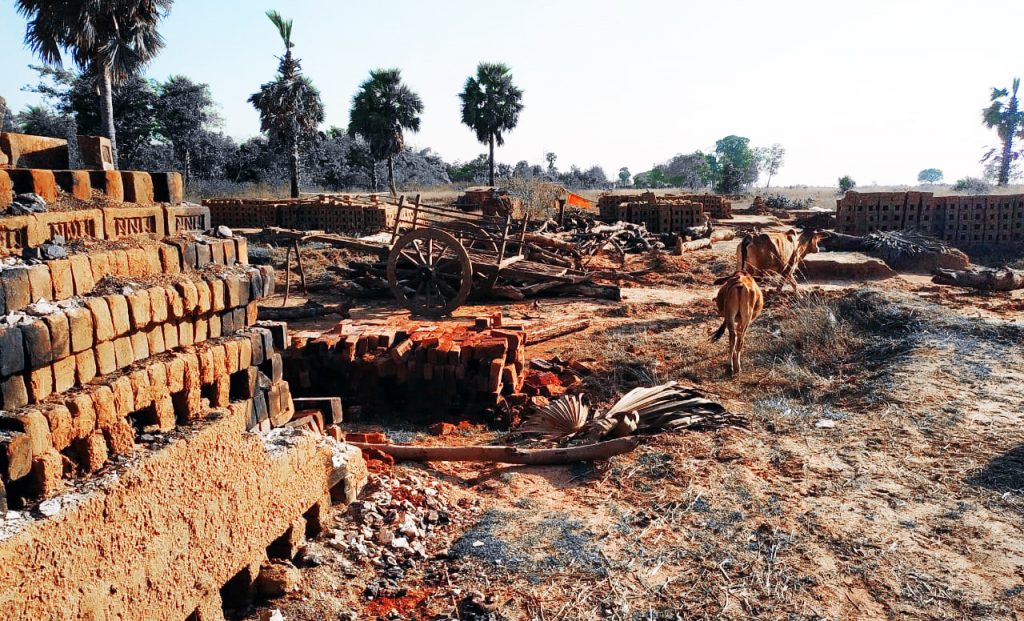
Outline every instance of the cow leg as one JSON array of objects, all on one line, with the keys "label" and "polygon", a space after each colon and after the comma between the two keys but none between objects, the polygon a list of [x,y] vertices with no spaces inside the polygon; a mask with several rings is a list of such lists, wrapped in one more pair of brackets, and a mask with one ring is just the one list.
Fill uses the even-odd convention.
[{"label": "cow leg", "polygon": [[734,318],[730,319],[728,325],[730,349],[730,371],[732,375],[736,375],[737,371],[737,358],[736,354],[737,350],[737,332]]}]

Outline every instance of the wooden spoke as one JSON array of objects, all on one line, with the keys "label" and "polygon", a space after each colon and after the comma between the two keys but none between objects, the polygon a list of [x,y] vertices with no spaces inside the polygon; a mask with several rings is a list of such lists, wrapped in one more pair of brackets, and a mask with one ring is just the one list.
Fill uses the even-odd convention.
[{"label": "wooden spoke", "polygon": [[465,302],[472,286],[472,263],[468,253],[461,243],[450,233],[437,229],[417,229],[404,235],[397,240],[388,257],[387,270],[389,284],[398,302],[416,314],[431,317],[435,317],[449,314]]}]

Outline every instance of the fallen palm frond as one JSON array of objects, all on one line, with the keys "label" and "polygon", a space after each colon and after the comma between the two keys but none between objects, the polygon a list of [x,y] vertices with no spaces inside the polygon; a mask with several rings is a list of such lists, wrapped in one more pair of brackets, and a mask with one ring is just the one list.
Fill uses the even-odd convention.
[{"label": "fallen palm frond", "polygon": [[897,231],[879,231],[868,234],[864,239],[866,247],[872,252],[887,262],[901,260],[931,253],[945,254],[954,251],[949,245],[938,239],[916,230],[901,230]]},{"label": "fallen palm frond", "polygon": [[587,422],[589,415],[589,408],[579,395],[566,395],[537,410],[531,417],[522,424],[519,431],[525,434],[532,434],[544,439],[558,439],[578,432]]},{"label": "fallen palm frond", "polygon": [[719,403],[711,400],[695,389],[678,387],[675,381],[658,386],[636,388],[625,395],[606,412],[587,420],[576,396],[562,397],[536,413],[525,421],[520,431],[552,440],[568,440],[592,443],[608,437],[617,438],[640,433],[653,433],[664,430],[699,429],[711,429],[731,425],[743,425],[743,418],[732,413]]}]

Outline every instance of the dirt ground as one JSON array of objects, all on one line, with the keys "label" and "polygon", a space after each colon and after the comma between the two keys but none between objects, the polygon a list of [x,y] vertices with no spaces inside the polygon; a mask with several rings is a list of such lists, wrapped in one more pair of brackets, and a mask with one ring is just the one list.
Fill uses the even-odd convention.
[{"label": "dirt ground", "polygon": [[[750,329],[743,377],[727,376],[727,345],[707,341],[718,322],[712,302],[714,278],[734,269],[734,242],[679,257],[632,256],[627,269],[659,268],[622,283],[622,303],[570,298],[462,307],[456,315],[477,317],[499,309],[510,319],[538,326],[549,320],[591,319],[588,330],[529,347],[529,358],[576,358],[599,370],[585,380],[596,403],[606,404],[632,387],[673,380],[699,387],[748,419],[746,428],[650,436],[638,450],[603,463],[553,467],[526,467],[465,463],[397,464],[380,472],[440,489],[451,506],[451,519],[425,538],[426,556],[403,561],[382,589],[374,587],[389,564],[354,553],[329,535],[308,545],[299,592],[261,604],[250,618],[277,608],[286,619],[793,619],[1023,619],[1024,605],[1024,292],[993,295],[933,285],[922,275],[871,282],[803,282],[799,294],[768,292],[766,310]],[[382,426],[363,421],[349,425],[353,430],[384,429],[395,441],[428,444],[475,444],[499,441],[504,433],[473,425],[445,438],[406,424]],[[388,302],[357,303],[352,317],[385,321],[406,315]],[[339,530],[353,517],[338,511]]]}]

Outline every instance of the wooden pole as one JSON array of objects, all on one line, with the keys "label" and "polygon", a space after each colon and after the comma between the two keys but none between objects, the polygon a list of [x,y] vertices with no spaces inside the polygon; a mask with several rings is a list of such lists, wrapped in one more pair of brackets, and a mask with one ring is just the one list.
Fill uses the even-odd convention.
[{"label": "wooden pole", "polygon": [[286,284],[285,295],[282,303],[282,307],[286,306],[290,295],[290,259],[292,248],[291,244],[287,246],[284,268],[286,275]]},{"label": "wooden pole", "polygon": [[299,239],[294,239],[294,245],[295,251],[300,277],[302,290],[305,295],[307,293],[306,284],[306,279],[303,266],[300,251]]},{"label": "wooden pole", "polygon": [[625,437],[587,445],[564,448],[540,449],[522,449],[515,447],[489,446],[412,446],[385,444],[349,443],[361,449],[377,450],[392,456],[397,460],[414,461],[450,461],[491,462],[530,465],[549,465],[564,464],[585,461],[606,460],[613,456],[630,452],[639,446],[640,440],[634,437]]}]

